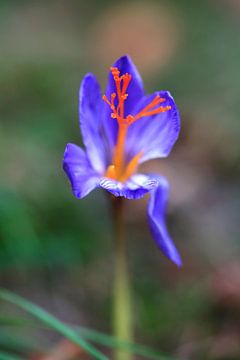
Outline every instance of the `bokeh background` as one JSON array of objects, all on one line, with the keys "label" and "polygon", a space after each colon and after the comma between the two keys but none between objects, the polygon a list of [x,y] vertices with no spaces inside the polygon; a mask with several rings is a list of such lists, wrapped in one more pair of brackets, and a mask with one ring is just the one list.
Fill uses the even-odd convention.
[{"label": "bokeh background", "polygon": [[[78,90],[81,79],[87,71],[94,72],[104,88],[109,67],[118,56],[129,53],[141,72],[148,93],[158,89],[169,89],[174,96],[180,110],[182,123],[181,135],[169,158],[150,162],[143,167],[142,171],[158,172],[168,177],[171,187],[167,219],[170,232],[183,257],[184,267],[179,270],[159,252],[149,233],[146,217],[146,199],[126,203],[125,218],[128,229],[128,258],[133,288],[136,341],[149,345],[181,359],[215,359],[236,360],[240,358],[240,301],[239,226],[240,192],[239,186],[240,130],[239,114],[240,80],[239,62],[240,56],[240,1],[236,0],[109,1],[105,0],[35,1],[0,0],[0,41],[1,45],[0,68],[0,152],[1,166],[0,189],[0,285],[20,294],[42,306],[63,320],[111,333],[111,297],[114,242],[112,235],[111,215],[106,196],[102,191],[96,191],[80,202],[73,197],[61,163],[66,142],[81,143],[78,121]],[[44,352],[50,349],[61,340],[58,335],[35,327],[26,329],[0,327],[0,349],[8,348],[4,335],[13,339],[26,338]],[[7,313],[14,315],[20,311],[1,302],[1,316]]]}]

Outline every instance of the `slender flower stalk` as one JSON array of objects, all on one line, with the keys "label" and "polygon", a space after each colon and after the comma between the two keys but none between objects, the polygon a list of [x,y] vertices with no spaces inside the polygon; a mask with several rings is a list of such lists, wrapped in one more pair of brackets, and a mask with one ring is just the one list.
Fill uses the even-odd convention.
[{"label": "slender flower stalk", "polygon": [[[123,208],[124,204],[122,198],[112,198],[113,216],[115,239],[115,259],[114,257],[115,266],[113,288],[113,331],[115,336],[120,339],[131,342],[133,338],[132,321],[131,296],[131,292],[127,262],[127,256],[126,235],[123,216]],[[130,360],[132,355],[119,349],[115,349],[114,360]]]}]

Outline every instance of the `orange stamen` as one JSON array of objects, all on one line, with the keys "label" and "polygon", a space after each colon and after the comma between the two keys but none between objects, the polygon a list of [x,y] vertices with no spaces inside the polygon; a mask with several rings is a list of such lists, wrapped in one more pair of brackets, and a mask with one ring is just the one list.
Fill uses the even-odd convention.
[{"label": "orange stamen", "polygon": [[116,173],[115,166],[113,165],[109,165],[106,172],[105,176],[112,179],[116,179]]},{"label": "orange stamen", "polygon": [[[104,94],[102,98],[109,106],[112,111],[111,118],[116,119],[118,123],[118,134],[117,141],[113,156],[113,164],[109,166],[105,175],[105,176],[122,181],[126,181],[136,170],[139,161],[142,155],[142,151],[134,157],[128,164],[125,164],[125,157],[124,150],[128,127],[140,118],[166,112],[171,109],[171,106],[156,106],[166,101],[166,99],[160,97],[160,95],[156,95],[154,99],[144,108],[139,113],[135,115],[128,114],[125,118],[124,113],[124,105],[128,96],[127,89],[132,78],[130,74],[126,73],[120,76],[120,70],[116,67],[111,67],[111,71],[116,87],[116,92],[112,93],[110,100]],[[115,106],[115,100],[117,96],[117,106]]]},{"label": "orange stamen", "polygon": [[120,178],[119,180],[123,182],[127,180],[132,174],[134,174],[138,166],[139,161],[143,154],[143,152],[141,151],[131,159],[129,163],[128,163],[124,172]]}]

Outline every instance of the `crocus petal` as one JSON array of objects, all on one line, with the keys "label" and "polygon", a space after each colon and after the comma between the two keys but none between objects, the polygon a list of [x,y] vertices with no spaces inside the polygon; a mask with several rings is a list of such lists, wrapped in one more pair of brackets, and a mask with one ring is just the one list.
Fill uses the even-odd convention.
[{"label": "crocus petal", "polygon": [[141,118],[129,126],[126,144],[126,154],[128,161],[140,152],[144,153],[140,160],[140,163],[154,158],[165,157],[169,154],[173,146],[179,135],[180,127],[180,116],[174,100],[169,92],[165,91],[161,91],[150,95],[146,96],[139,101],[134,110],[134,115],[135,115],[152,101],[156,95],[159,95],[166,100],[160,106],[171,106],[171,109],[159,114]]},{"label": "crocus petal", "polygon": [[[129,85],[127,90],[128,96],[126,100],[124,105],[125,111],[125,116],[131,113],[135,105],[144,95],[143,85],[141,77],[137,69],[129,56],[123,56],[116,61],[113,65],[113,67],[117,67],[120,72],[120,76],[123,74],[127,73],[131,74],[132,78]],[[118,127],[116,120],[111,118],[111,110],[107,104],[104,105],[103,123],[104,127],[109,143],[109,147],[112,149],[116,143]],[[108,99],[110,99],[112,93],[116,93],[116,88],[114,80],[111,71],[109,75],[107,87],[105,93]]]},{"label": "crocus petal", "polygon": [[181,266],[182,264],[181,258],[173,242],[170,237],[166,227],[165,218],[165,212],[168,199],[168,194],[169,186],[167,181],[165,178],[157,176],[151,176],[156,182],[157,180],[157,185],[153,191],[152,190],[151,197],[149,202],[148,211],[148,217],[149,221],[150,229],[155,240],[158,246],[163,253],[178,266]]},{"label": "crocus petal", "polygon": [[84,197],[99,185],[99,178],[96,173],[96,171],[92,168],[87,155],[81,148],[76,145],[72,144],[67,144],[64,155],[63,162],[63,167],[69,179],[72,186],[72,190],[74,195],[79,199]]},{"label": "crocus petal", "polygon": [[153,179],[149,179],[148,175],[137,174],[132,176],[129,180],[124,183],[120,182],[119,181],[107,178],[102,178],[99,184],[100,186],[108,191],[117,197],[124,197],[128,199],[138,199],[142,197],[156,186],[156,181]]},{"label": "crocus petal", "polygon": [[129,180],[123,183],[107,178],[101,178],[99,185],[117,197],[124,197],[128,199],[138,199],[144,196],[145,194],[150,192],[151,196],[148,208],[148,215],[150,230],[158,246],[163,253],[178,266],[182,264],[180,256],[175,246],[170,237],[166,227],[165,218],[165,213],[168,197],[168,191],[169,187],[166,179],[157,175],[149,175],[137,174],[132,176]]},{"label": "crocus petal", "polygon": [[103,105],[103,101],[101,97],[101,93],[99,85],[96,79],[93,74],[89,73],[84,78],[81,84],[79,94],[79,106],[80,126],[83,140],[89,160],[92,166],[99,174],[103,174],[106,166],[105,161],[105,153],[104,149],[103,142],[100,135],[101,119],[102,109]]}]

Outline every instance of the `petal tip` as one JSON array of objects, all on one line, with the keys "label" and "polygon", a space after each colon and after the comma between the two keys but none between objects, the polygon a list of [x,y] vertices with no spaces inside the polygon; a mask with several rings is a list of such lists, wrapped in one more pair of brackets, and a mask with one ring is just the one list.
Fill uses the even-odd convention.
[{"label": "petal tip", "polygon": [[125,54],[116,60],[113,66],[116,67],[118,67],[120,71],[129,72],[133,75],[140,78],[140,74],[138,72],[137,68],[130,55],[129,54]]},{"label": "petal tip", "polygon": [[183,264],[182,260],[179,254],[177,254],[179,253],[175,254],[174,258],[171,259],[175,264],[178,268],[180,268],[184,265]]},{"label": "petal tip", "polygon": [[77,190],[72,190],[73,195],[78,199],[81,199],[83,197],[81,193],[82,192],[80,192]]},{"label": "petal tip", "polygon": [[100,91],[99,88],[100,88],[98,83],[97,79],[93,73],[89,72],[87,73],[86,73],[82,80],[80,84],[79,93],[80,91],[80,97],[81,99],[81,94],[89,89],[90,91],[92,88],[93,92],[95,88]]},{"label": "petal tip", "polygon": [[131,55],[126,54],[124,55],[123,55],[119,58],[117,59],[115,63],[130,63],[132,64],[133,62],[130,56]]},{"label": "petal tip", "polygon": [[95,81],[95,75],[91,72],[89,72],[84,75],[86,76],[84,76],[82,81],[90,79],[94,79]]},{"label": "petal tip", "polygon": [[64,151],[62,163],[63,165],[63,169],[66,164],[66,160],[67,162],[69,154],[71,150],[71,149],[78,148],[77,145],[71,143],[67,143],[67,144]]},{"label": "petal tip", "polygon": [[62,166],[65,171],[66,162],[66,159],[68,155],[69,149],[69,144],[67,144],[64,151],[62,162]]}]

